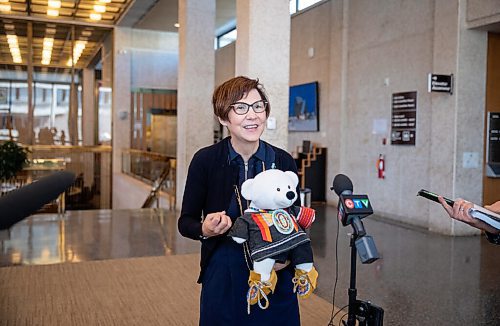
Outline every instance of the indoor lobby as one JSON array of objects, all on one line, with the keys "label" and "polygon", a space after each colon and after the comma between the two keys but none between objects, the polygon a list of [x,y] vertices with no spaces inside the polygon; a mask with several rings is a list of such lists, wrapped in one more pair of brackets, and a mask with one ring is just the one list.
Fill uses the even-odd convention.
[{"label": "indoor lobby", "polygon": [[364,265],[356,255],[356,297],[383,309],[384,325],[500,325],[500,250],[479,230],[450,218],[440,205],[416,195],[423,188],[451,198],[463,198],[479,205],[488,205],[500,200],[500,85],[500,6],[497,0],[177,0],[0,0],[0,147],[11,142],[23,148],[27,163],[12,174],[1,175],[0,219],[8,219],[5,196],[59,170],[73,172],[76,180],[54,201],[0,233],[0,325],[197,325],[200,311],[200,242],[182,237],[177,226],[189,165],[194,154],[201,148],[218,142],[230,134],[212,114],[212,93],[217,86],[236,75],[260,79],[273,106],[262,139],[289,152],[296,160],[303,203],[316,209],[316,219],[308,232],[319,276],[318,287],[310,298],[299,301],[302,325],[341,325],[348,317],[348,289],[352,280],[350,237],[354,229],[338,222],[338,197],[330,187],[335,176],[341,173],[352,179],[355,194],[368,194],[374,212],[362,220],[368,235],[372,236],[380,258]]},{"label": "indoor lobby", "polygon": [[[199,271],[199,242],[181,237],[177,230],[177,214],[168,210],[148,209],[68,211],[63,217],[54,214],[37,214],[15,225],[1,241],[0,270],[0,325],[198,325],[200,285],[196,283]],[[376,215],[363,219],[367,231],[373,238],[381,258],[370,264],[361,264],[358,257],[356,285],[358,299],[371,302],[384,310],[384,325],[497,325],[500,318],[500,275],[498,271],[500,250],[481,236],[453,237],[433,233],[423,229],[387,221]],[[318,214],[309,232],[316,266],[319,273],[318,287],[313,296],[300,302],[302,325],[328,325],[332,314],[333,292],[337,275],[335,295],[335,313],[344,308],[334,319],[333,325],[340,325],[340,317],[346,320],[350,274],[350,259],[349,234],[353,229],[337,224],[335,206],[313,205]]]}]

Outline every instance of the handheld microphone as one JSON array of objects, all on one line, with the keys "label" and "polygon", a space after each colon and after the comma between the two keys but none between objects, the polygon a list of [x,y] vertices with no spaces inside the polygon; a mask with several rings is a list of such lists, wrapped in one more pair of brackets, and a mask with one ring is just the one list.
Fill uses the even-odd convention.
[{"label": "handheld microphone", "polygon": [[361,259],[362,263],[371,263],[379,258],[378,252],[372,237],[367,235],[361,219],[374,213],[367,195],[363,195],[353,194],[353,185],[351,180],[344,174],[339,174],[335,176],[331,189],[339,196],[338,212],[340,220],[344,226],[351,224],[354,230],[354,236],[355,244]]},{"label": "handheld microphone", "polygon": [[374,213],[367,195],[361,194],[357,195],[353,193],[353,185],[351,180],[344,174],[339,174],[334,177],[332,188],[339,197],[339,217],[344,227],[352,223],[355,227],[359,226],[359,220]]},{"label": "handheld microphone", "polygon": [[38,210],[46,204],[54,200],[63,192],[72,185],[75,180],[75,174],[67,171],[57,171],[34,182],[15,190],[9,192],[0,198],[0,230],[8,229],[12,226]]}]

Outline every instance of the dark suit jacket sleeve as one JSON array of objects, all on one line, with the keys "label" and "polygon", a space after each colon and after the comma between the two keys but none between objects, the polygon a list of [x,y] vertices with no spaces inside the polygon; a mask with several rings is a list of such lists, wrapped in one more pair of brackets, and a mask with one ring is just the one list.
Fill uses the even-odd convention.
[{"label": "dark suit jacket sleeve", "polygon": [[178,228],[180,233],[184,236],[198,241],[202,235],[202,221],[203,209],[205,205],[206,195],[208,190],[207,177],[208,170],[201,152],[197,152],[191,162],[188,171],[182,204],[181,214],[178,221]]}]

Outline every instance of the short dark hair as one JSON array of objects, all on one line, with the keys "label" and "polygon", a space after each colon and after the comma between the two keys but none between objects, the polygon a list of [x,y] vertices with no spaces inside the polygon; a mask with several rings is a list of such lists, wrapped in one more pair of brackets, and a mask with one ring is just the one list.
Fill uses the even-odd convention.
[{"label": "short dark hair", "polygon": [[231,109],[231,105],[244,97],[253,89],[255,89],[259,92],[261,99],[267,102],[266,111],[266,117],[268,117],[270,113],[270,104],[264,88],[258,79],[253,79],[243,76],[239,76],[228,80],[216,88],[213,94],[212,102],[215,115],[223,121],[228,121],[228,115]]}]

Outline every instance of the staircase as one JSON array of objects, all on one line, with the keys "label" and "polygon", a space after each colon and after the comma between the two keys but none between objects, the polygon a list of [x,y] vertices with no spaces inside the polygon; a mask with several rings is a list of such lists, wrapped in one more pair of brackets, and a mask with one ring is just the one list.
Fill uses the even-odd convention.
[{"label": "staircase", "polygon": [[317,145],[313,144],[310,151],[305,151],[299,146],[297,149],[298,156],[295,160],[298,168],[299,182],[301,189],[307,188],[311,189],[311,201],[316,202],[326,202],[326,185],[325,181],[326,177],[326,166],[327,148],[323,147],[318,147]]}]

